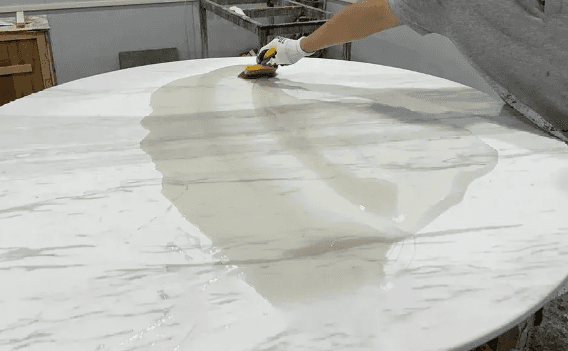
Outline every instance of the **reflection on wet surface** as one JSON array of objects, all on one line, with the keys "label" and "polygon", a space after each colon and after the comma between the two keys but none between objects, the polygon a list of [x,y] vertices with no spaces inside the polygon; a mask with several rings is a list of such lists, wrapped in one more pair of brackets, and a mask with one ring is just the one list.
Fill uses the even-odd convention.
[{"label": "reflection on wet surface", "polygon": [[[150,131],[141,144],[163,175],[163,193],[187,219],[208,236],[229,262],[237,262],[246,274],[247,282],[272,303],[318,299],[330,294],[345,293],[364,284],[382,285],[382,266],[386,254],[393,243],[411,236],[449,208],[460,202],[470,183],[491,171],[497,163],[497,152],[466,129],[452,125],[452,121],[471,116],[451,111],[442,112],[444,102],[415,98],[419,94],[430,94],[431,99],[442,96],[449,100],[468,89],[441,92],[409,89],[364,89],[338,85],[305,84],[278,79],[264,79],[240,84],[252,84],[252,109],[241,104],[250,100],[249,87],[231,90],[231,94],[223,95],[223,81],[241,66],[232,66],[175,81],[155,91],[151,100],[152,113],[140,123]],[[486,98],[480,92],[478,99]]]}]

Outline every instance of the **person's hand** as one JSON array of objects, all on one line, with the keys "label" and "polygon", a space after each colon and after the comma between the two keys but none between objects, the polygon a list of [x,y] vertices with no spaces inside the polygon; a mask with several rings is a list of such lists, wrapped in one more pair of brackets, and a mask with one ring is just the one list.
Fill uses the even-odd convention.
[{"label": "person's hand", "polygon": [[[261,64],[267,66],[275,66],[280,65],[285,66],[293,64],[299,61],[301,58],[309,56],[315,53],[315,52],[308,53],[301,49],[300,42],[307,37],[305,37],[295,40],[281,37],[277,37],[265,46],[261,48],[257,57],[257,64]],[[264,54],[271,48],[276,48],[276,56],[266,61],[264,58]]]}]

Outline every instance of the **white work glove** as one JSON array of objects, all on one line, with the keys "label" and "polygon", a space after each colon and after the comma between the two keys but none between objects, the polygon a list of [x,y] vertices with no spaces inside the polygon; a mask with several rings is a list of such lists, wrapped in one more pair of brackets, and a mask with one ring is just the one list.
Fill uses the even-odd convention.
[{"label": "white work glove", "polygon": [[[296,40],[281,37],[277,37],[265,46],[261,48],[257,57],[257,64],[261,64],[269,66],[275,66],[280,65],[285,66],[293,64],[299,61],[301,58],[309,56],[315,53],[315,51],[310,53],[304,51],[300,46],[300,42],[307,37],[301,37],[300,39]],[[271,48],[276,48],[276,56],[272,58],[265,63],[262,63],[265,53]]]}]

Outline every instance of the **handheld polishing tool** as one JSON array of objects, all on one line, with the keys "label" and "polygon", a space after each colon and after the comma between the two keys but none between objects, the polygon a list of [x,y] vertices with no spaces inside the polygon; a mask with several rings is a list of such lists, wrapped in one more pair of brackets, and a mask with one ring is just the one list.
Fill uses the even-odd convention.
[{"label": "handheld polishing tool", "polygon": [[263,59],[260,64],[253,65],[247,66],[245,70],[238,75],[238,77],[246,79],[254,79],[262,77],[273,77],[276,75],[275,71],[277,70],[277,66],[270,66],[266,65],[268,61],[276,55],[276,48],[269,48],[264,54]]}]

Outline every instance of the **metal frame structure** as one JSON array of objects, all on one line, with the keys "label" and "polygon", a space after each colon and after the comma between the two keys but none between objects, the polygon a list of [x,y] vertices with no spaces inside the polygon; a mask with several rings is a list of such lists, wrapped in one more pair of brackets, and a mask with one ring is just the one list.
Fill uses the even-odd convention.
[{"label": "metal frame structure", "polygon": [[[258,35],[260,47],[264,46],[269,43],[268,37],[283,36],[292,34],[311,33],[327,22],[333,15],[332,13],[300,3],[290,0],[199,0],[199,12],[201,32],[202,54],[202,58],[209,58],[208,45],[207,22],[206,12],[207,10],[229,21]],[[274,16],[305,16],[318,19],[311,21],[284,23],[278,24],[274,24]],[[229,10],[229,7],[241,4],[256,4],[259,3],[266,3],[267,7],[262,7],[250,9],[242,9],[244,16]],[[351,61],[351,42],[343,44],[343,60]],[[254,18],[269,17],[269,23],[265,24],[261,23]],[[328,0],[325,0],[324,9]],[[280,5],[275,8],[275,4]]]}]

